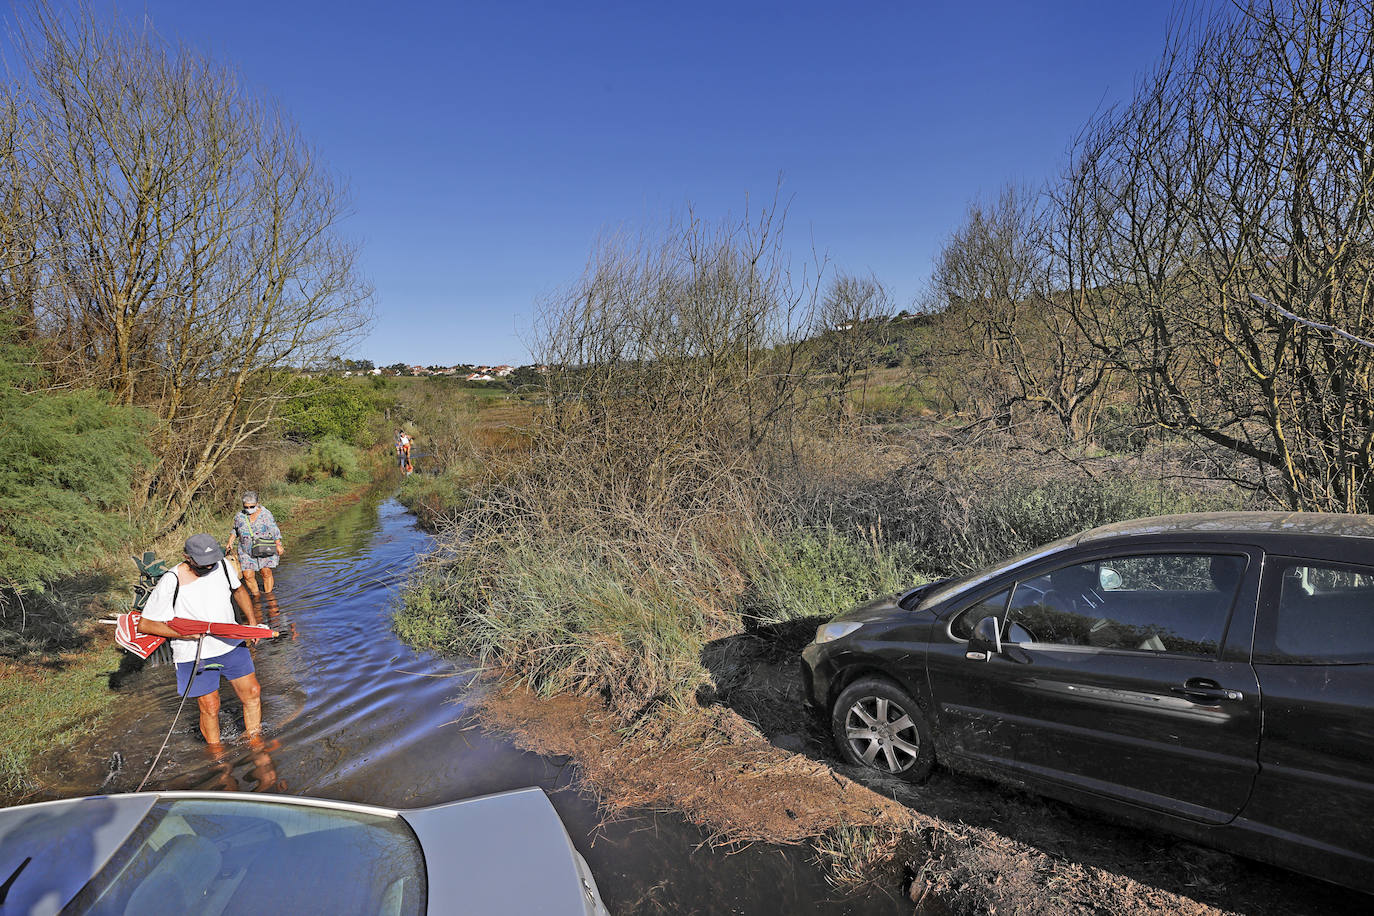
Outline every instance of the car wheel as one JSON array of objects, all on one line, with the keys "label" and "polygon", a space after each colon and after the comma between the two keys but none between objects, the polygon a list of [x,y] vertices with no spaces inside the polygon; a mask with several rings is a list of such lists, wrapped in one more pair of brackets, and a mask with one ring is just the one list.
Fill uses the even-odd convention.
[{"label": "car wheel", "polygon": [[930,774],[935,758],[931,729],[916,703],[908,694],[891,682],[875,678],[864,678],[852,684],[841,693],[832,708],[831,719],[832,733],[842,755],[848,762],[913,781],[920,781]]}]

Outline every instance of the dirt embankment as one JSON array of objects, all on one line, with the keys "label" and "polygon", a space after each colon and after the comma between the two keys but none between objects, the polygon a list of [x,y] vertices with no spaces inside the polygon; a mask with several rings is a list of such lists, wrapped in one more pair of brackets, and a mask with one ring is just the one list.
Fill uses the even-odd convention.
[{"label": "dirt embankment", "polygon": [[1063,914],[1321,914],[1365,909],[1369,898],[1330,885],[1151,832],[1116,825],[1056,803],[941,769],[921,787],[845,768],[838,762],[822,725],[804,712],[797,653],[814,629],[813,621],[717,640],[702,654],[715,686],[700,691],[694,709],[660,710],[630,728],[595,699],[561,696],[546,700],[518,687],[494,690],[483,698],[478,716],[529,750],[573,758],[611,812],[628,807],[675,808],[713,832],[720,842],[811,843],[841,882],[879,882],[908,894],[916,912]]}]

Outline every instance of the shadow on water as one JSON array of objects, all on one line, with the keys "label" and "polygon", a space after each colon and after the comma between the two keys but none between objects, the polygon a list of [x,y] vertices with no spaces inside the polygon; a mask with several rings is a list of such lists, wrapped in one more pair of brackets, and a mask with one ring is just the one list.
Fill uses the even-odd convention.
[{"label": "shadow on water", "polygon": [[[194,703],[184,710],[148,788],[277,792],[402,807],[423,806],[530,785],[544,787],[594,873],[608,905],[616,913],[910,913],[911,907],[880,891],[848,897],[830,888],[803,848],[755,845],[731,851],[710,848],[708,835],[675,815],[642,811],[605,823],[592,797],[575,787],[575,773],[564,762],[524,752],[476,727],[465,710],[473,675],[459,663],[405,647],[392,632],[391,619],[399,589],[418,556],[429,550],[431,539],[394,499],[358,503],[296,545],[279,567],[274,595],[259,607],[284,637],[261,643],[254,654],[263,692],[264,741],[250,743],[243,738],[240,706],[227,687],[221,688],[224,751],[212,755],[198,735]],[[122,674],[120,708],[98,735],[58,762],[68,781],[53,794],[65,796],[135,789],[152,761],[179,704],[170,666]],[[122,767],[111,768],[114,755],[122,757]]]}]

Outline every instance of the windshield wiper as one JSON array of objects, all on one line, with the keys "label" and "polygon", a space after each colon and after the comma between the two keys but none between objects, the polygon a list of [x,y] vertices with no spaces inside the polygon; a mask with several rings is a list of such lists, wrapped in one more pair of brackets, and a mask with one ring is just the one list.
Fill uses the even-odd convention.
[{"label": "windshield wiper", "polygon": [[0,906],[3,906],[7,896],[11,888],[21,873],[32,860],[31,856],[25,858],[0,887]]}]

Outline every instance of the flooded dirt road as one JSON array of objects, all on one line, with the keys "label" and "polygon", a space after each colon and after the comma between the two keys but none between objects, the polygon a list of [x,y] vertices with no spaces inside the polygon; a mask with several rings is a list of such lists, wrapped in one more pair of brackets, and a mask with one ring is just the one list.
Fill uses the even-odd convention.
[{"label": "flooded dirt road", "polygon": [[[594,800],[573,786],[576,774],[562,762],[523,752],[477,728],[465,714],[464,700],[473,688],[471,672],[453,661],[410,650],[391,633],[391,617],[403,579],[431,541],[397,502],[390,500],[359,503],[293,547],[277,572],[275,600],[261,608],[287,636],[262,643],[255,652],[263,693],[265,747],[255,751],[242,739],[238,705],[227,688],[222,690],[225,752],[212,759],[196,729],[195,703],[189,703],[147,788],[270,791],[395,806],[419,806],[538,784],[550,795],[576,845],[590,863],[609,908],[616,913],[748,914],[795,913],[911,913],[893,889],[846,897],[828,886],[804,849],[757,845],[734,851],[710,848],[706,834],[672,814],[639,813],[603,825]],[[179,702],[169,666],[140,671],[121,683],[122,707],[93,739],[54,763],[64,777],[53,795],[135,790],[160,745]],[[110,761],[117,753],[123,766],[110,774]]]}]

